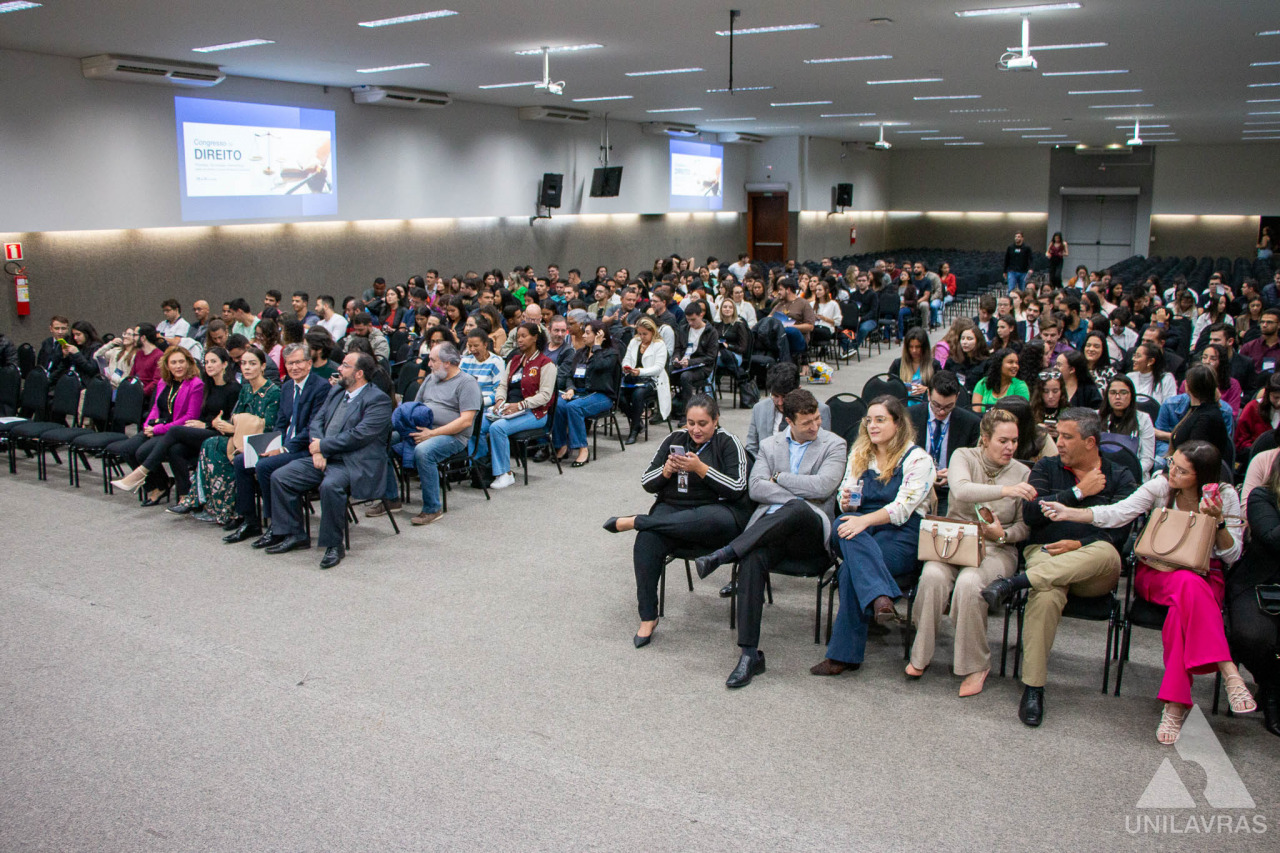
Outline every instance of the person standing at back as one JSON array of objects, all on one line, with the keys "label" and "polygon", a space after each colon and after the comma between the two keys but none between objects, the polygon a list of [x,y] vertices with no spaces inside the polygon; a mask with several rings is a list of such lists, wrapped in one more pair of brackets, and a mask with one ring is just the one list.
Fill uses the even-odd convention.
[{"label": "person standing at back", "polygon": [[1031,248],[1024,243],[1024,236],[1022,232],[1016,232],[1013,243],[1006,250],[1003,268],[1009,291],[1025,287],[1027,276],[1031,269],[1033,254]]}]

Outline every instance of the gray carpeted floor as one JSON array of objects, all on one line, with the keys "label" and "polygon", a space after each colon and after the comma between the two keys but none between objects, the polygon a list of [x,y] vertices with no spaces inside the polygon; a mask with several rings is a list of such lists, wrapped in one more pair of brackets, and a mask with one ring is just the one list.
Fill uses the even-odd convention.
[{"label": "gray carpeted floor", "polygon": [[[1030,731],[1015,718],[1020,684],[993,674],[983,695],[960,701],[949,667],[949,628],[924,679],[905,680],[900,633],[873,641],[862,671],[831,680],[807,675],[824,650],[812,643],[813,582],[779,578],[761,638],[770,669],[744,691],[722,686],[737,657],[719,572],[688,592],[678,563],[669,578],[666,616],[649,648],[632,648],[636,617],[630,534],[611,536],[599,527],[606,516],[641,511],[649,504],[637,481],[657,438],[626,451],[602,441],[599,460],[577,471],[534,465],[530,482],[492,495],[455,489],[444,520],[394,536],[387,521],[363,521],[352,533],[353,551],[337,570],[320,572],[318,550],[274,557],[219,542],[220,530],[102,494],[90,477],[79,491],[67,487],[64,468],[37,483],[34,462],[20,461],[18,475],[0,474],[0,514],[9,533],[0,565],[0,850],[112,851],[763,850],[1276,849],[1280,740],[1264,732],[1257,715],[1208,718],[1258,808],[1219,810],[1208,805],[1202,768],[1155,742],[1161,638],[1138,629],[1121,698],[1099,694],[1105,630],[1101,624],[1065,621],[1051,663],[1045,725]],[[1195,798],[1195,809],[1139,810],[1136,803],[1166,758]],[[855,390],[893,355],[844,368],[818,396]],[[727,412],[723,425],[744,435],[746,411]],[[1195,695],[1208,712],[1213,680],[1201,678]],[[1001,621],[989,626],[998,661]]]}]

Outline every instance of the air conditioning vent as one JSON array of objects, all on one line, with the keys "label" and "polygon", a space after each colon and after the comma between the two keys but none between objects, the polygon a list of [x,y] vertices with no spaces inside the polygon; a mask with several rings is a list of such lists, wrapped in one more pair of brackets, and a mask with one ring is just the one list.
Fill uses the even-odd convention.
[{"label": "air conditioning vent", "polygon": [[760,144],[766,141],[765,137],[753,134],[740,132],[723,132],[718,134],[717,138],[720,143],[729,144]]},{"label": "air conditioning vent", "polygon": [[529,106],[518,108],[518,119],[524,121],[537,121],[579,123],[590,121],[590,115],[587,111],[556,107]]},{"label": "air conditioning vent", "polygon": [[699,130],[692,125],[669,122],[648,122],[641,125],[641,132],[650,135],[683,138],[697,137],[701,135]]},{"label": "air conditioning vent", "polygon": [[402,88],[363,85],[351,88],[354,103],[365,105],[418,109],[446,107],[451,103],[451,96],[445,93]]},{"label": "air conditioning vent", "polygon": [[210,87],[221,83],[226,77],[219,66],[193,63],[183,63],[140,57],[104,54],[81,58],[82,74],[87,79],[145,83],[191,87]]}]

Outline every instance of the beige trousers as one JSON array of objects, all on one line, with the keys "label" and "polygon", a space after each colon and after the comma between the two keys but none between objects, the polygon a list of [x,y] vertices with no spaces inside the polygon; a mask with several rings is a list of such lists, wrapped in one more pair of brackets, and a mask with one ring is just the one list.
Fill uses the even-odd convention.
[{"label": "beige trousers", "polygon": [[1027,574],[1031,587],[1024,617],[1022,679],[1025,686],[1044,687],[1047,674],[1047,661],[1069,592],[1078,596],[1090,597],[1103,595],[1115,589],[1121,568],[1121,557],[1109,542],[1099,540],[1060,556],[1051,556],[1038,545],[1027,546],[1024,550]]},{"label": "beige trousers", "polygon": [[953,667],[955,674],[964,676],[990,668],[990,649],[987,637],[988,607],[980,591],[997,578],[1011,576],[1017,565],[1016,545],[995,546],[988,544],[984,559],[978,567],[959,567],[931,560],[924,564],[913,609],[913,616],[917,631],[910,655],[910,664],[923,671],[933,657],[938,629],[948,602],[955,629]]}]

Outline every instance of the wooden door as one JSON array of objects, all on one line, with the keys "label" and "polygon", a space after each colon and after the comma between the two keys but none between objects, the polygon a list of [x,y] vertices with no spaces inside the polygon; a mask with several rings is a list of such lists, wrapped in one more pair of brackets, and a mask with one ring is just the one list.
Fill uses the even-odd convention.
[{"label": "wooden door", "polygon": [[788,194],[784,192],[750,192],[748,196],[748,249],[752,260],[767,263],[784,263],[789,255],[789,227]]}]

